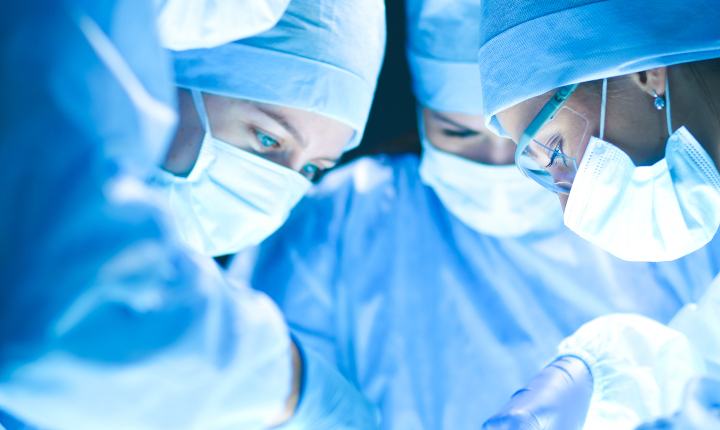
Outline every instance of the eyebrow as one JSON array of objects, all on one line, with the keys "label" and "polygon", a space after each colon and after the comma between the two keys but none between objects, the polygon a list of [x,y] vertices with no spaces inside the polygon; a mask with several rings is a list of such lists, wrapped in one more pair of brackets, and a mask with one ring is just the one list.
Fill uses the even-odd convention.
[{"label": "eyebrow", "polygon": [[307,144],[300,133],[287,121],[285,117],[262,106],[258,106],[257,108],[266,115],[274,120],[279,124],[289,133],[295,138],[299,145],[303,147],[307,147]]},{"label": "eyebrow", "polygon": [[431,114],[434,118],[438,120],[446,123],[458,128],[465,130],[470,131],[477,134],[482,134],[482,132],[478,130],[475,130],[464,125],[458,123],[450,119],[439,113],[432,111]]}]

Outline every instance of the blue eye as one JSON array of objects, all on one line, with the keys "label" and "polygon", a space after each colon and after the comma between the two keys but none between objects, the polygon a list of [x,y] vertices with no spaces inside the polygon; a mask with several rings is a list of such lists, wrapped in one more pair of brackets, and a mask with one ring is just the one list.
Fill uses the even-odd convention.
[{"label": "blue eye", "polygon": [[311,164],[306,164],[302,169],[302,173],[306,175],[307,176],[313,177],[319,170],[320,169],[316,166]]},{"label": "blue eye", "polygon": [[256,131],[256,135],[258,138],[261,144],[266,147],[271,147],[277,144],[278,142],[277,140],[260,131]]}]

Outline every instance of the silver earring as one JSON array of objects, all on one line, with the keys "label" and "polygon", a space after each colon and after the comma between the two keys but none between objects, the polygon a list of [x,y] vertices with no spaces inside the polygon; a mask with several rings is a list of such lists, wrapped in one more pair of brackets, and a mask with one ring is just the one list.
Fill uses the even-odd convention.
[{"label": "silver earring", "polygon": [[654,90],[652,91],[654,98],[655,96],[654,103],[655,107],[659,110],[665,109],[664,108],[666,103],[663,97],[657,95],[655,91]]}]

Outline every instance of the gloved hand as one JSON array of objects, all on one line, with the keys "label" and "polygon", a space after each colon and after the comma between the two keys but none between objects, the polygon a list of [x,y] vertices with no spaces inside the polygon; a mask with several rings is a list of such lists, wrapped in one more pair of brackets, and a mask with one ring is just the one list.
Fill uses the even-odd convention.
[{"label": "gloved hand", "polygon": [[688,383],[682,408],[680,412],[671,418],[663,418],[651,423],[641,425],[635,430],[715,430],[720,429],[720,380],[698,377]]},{"label": "gloved hand", "polygon": [[576,357],[566,356],[558,359],[535,376],[526,387],[518,391],[511,397],[510,401],[483,425],[483,430],[580,430],[584,425],[593,391],[593,380],[587,365]]},{"label": "gloved hand", "polygon": [[299,403],[293,416],[284,424],[273,428],[273,430],[328,430],[332,429],[345,430],[376,430],[379,424],[378,412],[335,368],[311,351],[301,349],[298,343],[303,363],[303,383]]}]

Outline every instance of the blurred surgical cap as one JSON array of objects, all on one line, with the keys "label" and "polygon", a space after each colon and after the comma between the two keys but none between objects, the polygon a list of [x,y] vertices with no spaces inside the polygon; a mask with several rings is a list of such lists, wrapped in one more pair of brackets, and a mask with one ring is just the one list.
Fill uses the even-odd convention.
[{"label": "blurred surgical cap", "polygon": [[482,95],[479,71],[477,67],[477,53],[479,46],[481,0],[406,0],[407,18],[407,55],[411,72],[413,91],[420,104],[437,111],[475,115],[482,114]]}]

